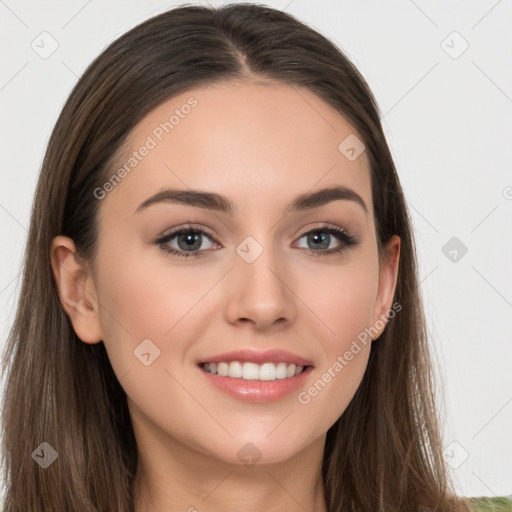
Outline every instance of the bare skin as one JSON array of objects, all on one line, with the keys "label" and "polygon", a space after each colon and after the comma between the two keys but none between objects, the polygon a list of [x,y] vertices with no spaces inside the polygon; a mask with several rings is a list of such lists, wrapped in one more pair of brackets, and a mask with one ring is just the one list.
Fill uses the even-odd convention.
[{"label": "bare skin", "polygon": [[[151,136],[157,144],[99,203],[99,257],[89,265],[80,265],[72,239],[58,235],[52,243],[52,264],[64,306],[82,343],[104,343],[115,372],[127,396],[138,447],[140,464],[134,489],[136,512],[213,511],[327,511],[320,472],[326,433],[348,406],[364,375],[372,343],[380,336],[392,305],[398,269],[400,238],[392,237],[380,262],[378,257],[368,160],[365,152],[351,161],[337,147],[354,130],[346,120],[311,92],[281,84],[236,81],[183,92],[156,108],[136,126],[130,138],[129,152],[137,151]],[[242,348],[287,350],[311,361],[313,368],[300,392],[306,392],[331,368],[330,381],[305,404],[298,401],[298,391],[273,402],[253,403],[227,395],[210,384],[197,364],[201,358]],[[228,197],[236,206],[236,214],[163,201],[135,211],[145,199],[166,188],[214,192]],[[354,200],[338,199],[311,209],[287,213],[284,207],[300,195],[337,185],[349,187],[363,199],[367,212]],[[189,223],[209,233],[198,237],[199,256],[180,257],[164,252],[164,247],[186,252],[178,236],[160,245],[154,241]],[[153,131],[192,96],[198,104],[158,141]],[[340,371],[333,372],[333,364],[348,351],[359,334],[371,326],[381,326]],[[145,365],[133,353],[145,338],[161,351],[151,364]],[[250,236],[263,250],[250,264],[235,250]],[[344,229],[359,242],[349,247],[338,235],[326,234],[323,246],[320,238],[325,224]],[[252,467],[242,462],[239,451],[249,443],[261,457]],[[345,245],[341,254],[307,254],[307,249],[328,252]],[[321,231],[315,239],[307,233]]]}]

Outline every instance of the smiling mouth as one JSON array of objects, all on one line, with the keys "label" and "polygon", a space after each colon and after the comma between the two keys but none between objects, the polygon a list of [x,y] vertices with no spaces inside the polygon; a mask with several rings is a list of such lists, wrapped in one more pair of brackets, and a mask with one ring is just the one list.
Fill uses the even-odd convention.
[{"label": "smiling mouth", "polygon": [[310,366],[297,366],[294,364],[288,364],[284,362],[274,363],[272,362],[260,364],[250,362],[230,361],[232,362],[203,363],[199,365],[203,370],[214,375],[234,378],[248,380],[271,381],[288,379],[299,375],[305,371]]}]

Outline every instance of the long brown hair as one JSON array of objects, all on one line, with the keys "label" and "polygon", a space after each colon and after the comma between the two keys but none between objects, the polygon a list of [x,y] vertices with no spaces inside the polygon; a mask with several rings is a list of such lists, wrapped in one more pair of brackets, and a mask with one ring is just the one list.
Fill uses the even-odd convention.
[{"label": "long brown hair", "polygon": [[[157,105],[186,89],[238,78],[276,80],[292,86],[308,88],[348,120],[364,142],[370,163],[371,181],[379,253],[394,233],[401,238],[400,265],[394,300],[403,307],[373,344],[364,378],[348,407],[327,433],[322,473],[328,511],[467,511],[466,500],[456,496],[445,464],[435,394],[435,373],[430,354],[420,293],[411,220],[380,121],[378,106],[362,75],[333,43],[289,14],[258,4],[230,4],[219,8],[183,5],[146,20],[113,42],[91,63],[70,94],[51,135],[35,193],[23,269],[23,280],[16,315],[3,355],[3,370],[7,372],[3,405],[3,460],[6,490],[5,506],[10,512],[77,511],[134,511],[132,487],[137,464],[137,451],[124,391],[113,371],[103,343],[91,344],[80,342],[62,306],[50,262],[51,239],[60,234],[71,237],[84,261],[93,261],[97,250],[97,201],[92,192],[107,181],[131,129]],[[47,442],[59,456],[46,470],[34,462],[34,450],[48,449]]]}]

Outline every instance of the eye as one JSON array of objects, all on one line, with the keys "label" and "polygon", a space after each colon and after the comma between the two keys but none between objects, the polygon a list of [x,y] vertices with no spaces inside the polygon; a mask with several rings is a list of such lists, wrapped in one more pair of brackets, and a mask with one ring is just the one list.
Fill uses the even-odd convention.
[{"label": "eye", "polygon": [[[167,254],[171,254],[181,257],[195,257],[204,256],[206,250],[212,247],[204,247],[203,242],[204,237],[208,238],[215,245],[216,243],[211,235],[201,228],[195,228],[191,226],[185,226],[170,233],[156,240],[155,243]],[[309,231],[303,234],[300,239],[307,237],[306,243],[310,243],[319,246],[312,249],[308,248],[303,248],[307,255],[312,255],[327,256],[341,253],[349,248],[358,244],[357,238],[349,234],[348,232],[341,228],[327,224]],[[329,248],[334,237],[338,239],[341,243],[338,247]],[[175,238],[177,247],[170,245]]]},{"label": "eye", "polygon": [[[172,254],[181,257],[185,257],[194,256],[192,257],[202,256],[208,247],[204,247],[202,238],[206,237],[211,240],[213,240],[211,236],[205,231],[199,228],[188,227],[184,227],[170,233],[155,241],[158,246],[168,254]],[[176,238],[177,248],[169,246],[170,242]]]},{"label": "eye", "polygon": [[[306,237],[306,243],[310,243],[319,246],[312,249],[308,248],[305,249],[306,253],[310,255],[317,255],[328,256],[341,253],[349,248],[358,244],[357,238],[351,235],[343,229],[335,226],[324,225],[307,232],[301,236],[301,239]],[[341,241],[341,245],[337,247],[329,249],[330,244],[333,240],[333,237]]]}]

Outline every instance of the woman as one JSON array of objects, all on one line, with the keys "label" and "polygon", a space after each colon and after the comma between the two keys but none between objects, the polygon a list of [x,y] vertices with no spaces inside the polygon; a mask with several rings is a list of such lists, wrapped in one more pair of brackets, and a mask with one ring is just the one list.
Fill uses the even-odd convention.
[{"label": "woman", "polygon": [[358,71],[332,43],[291,16],[267,7],[245,4],[211,8],[186,5],[153,17],[114,41],[87,69],[68,99],[54,129],[42,167],[33,208],[20,302],[4,355],[4,366],[9,366],[3,411],[5,465],[7,480],[6,508],[12,512],[37,510],[144,511],[176,510],[457,511],[470,510],[468,500],[456,497],[443,458],[410,219],[373,96]]}]

